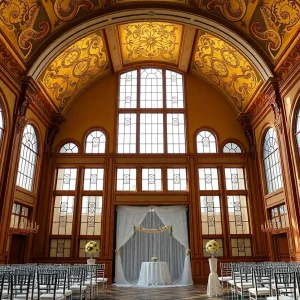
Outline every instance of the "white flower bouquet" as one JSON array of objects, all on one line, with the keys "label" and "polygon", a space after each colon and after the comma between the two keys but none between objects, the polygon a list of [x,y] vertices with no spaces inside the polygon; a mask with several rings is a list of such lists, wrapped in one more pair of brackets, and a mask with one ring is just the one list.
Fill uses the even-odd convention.
[{"label": "white flower bouquet", "polygon": [[209,240],[211,241],[207,242],[206,247],[206,251],[212,254],[213,257],[214,255],[214,254],[220,250],[220,248],[218,244],[215,240]]},{"label": "white flower bouquet", "polygon": [[155,262],[159,259],[157,257],[153,256],[152,258],[151,256],[151,261],[154,262]]},{"label": "white flower bouquet", "polygon": [[91,258],[93,257],[93,253],[99,252],[100,250],[100,248],[97,242],[93,241],[89,241],[85,246],[85,252],[89,254],[90,254]]}]

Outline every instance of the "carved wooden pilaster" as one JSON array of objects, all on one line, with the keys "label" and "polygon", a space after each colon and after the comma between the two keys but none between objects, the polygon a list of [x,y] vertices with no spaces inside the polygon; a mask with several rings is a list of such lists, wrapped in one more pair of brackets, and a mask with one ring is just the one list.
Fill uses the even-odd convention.
[{"label": "carved wooden pilaster", "polygon": [[64,116],[62,114],[58,113],[52,115],[51,122],[50,126],[48,128],[46,137],[45,142],[44,151],[46,156],[50,156],[49,155],[51,152],[54,139],[59,130],[60,126],[65,120]]},{"label": "carved wooden pilaster", "polygon": [[251,122],[251,118],[250,118],[249,114],[244,113],[240,113],[237,119],[237,120],[241,125],[243,131],[245,135],[249,145],[249,151],[252,157],[255,158],[256,154],[256,148],[255,137]]}]

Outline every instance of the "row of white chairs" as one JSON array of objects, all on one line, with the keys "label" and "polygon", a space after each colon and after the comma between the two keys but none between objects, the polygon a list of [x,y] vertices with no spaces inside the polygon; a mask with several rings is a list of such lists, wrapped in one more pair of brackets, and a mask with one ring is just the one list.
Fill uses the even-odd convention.
[{"label": "row of white chairs", "polygon": [[300,263],[296,262],[289,263],[279,262],[263,262],[259,263],[220,263],[221,276],[218,278],[222,282],[222,286],[226,285],[232,296],[232,298],[248,298],[252,300],[262,299],[275,300],[295,300],[299,299],[300,289]]},{"label": "row of white chairs", "polygon": [[100,298],[99,289],[102,291],[101,296],[107,298],[107,278],[105,278],[105,264],[85,265],[69,265],[47,264],[38,265],[32,264],[19,265],[0,266],[0,299],[13,299],[40,300],[38,299],[49,300],[80,299],[90,300]]}]

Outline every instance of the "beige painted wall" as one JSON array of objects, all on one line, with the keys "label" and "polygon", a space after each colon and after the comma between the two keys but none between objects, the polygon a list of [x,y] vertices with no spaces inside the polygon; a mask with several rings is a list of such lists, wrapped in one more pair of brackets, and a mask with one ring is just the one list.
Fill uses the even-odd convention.
[{"label": "beige painted wall", "polygon": [[[63,140],[71,138],[76,140],[82,145],[85,133],[91,128],[99,126],[105,129],[109,137],[109,152],[112,153],[114,148],[115,134],[115,120],[118,86],[118,75],[112,75],[100,80],[89,88],[74,101],[69,110],[66,116],[66,120],[62,125],[60,130],[54,141],[53,149],[56,150],[58,146]],[[225,140],[231,138],[238,139],[247,150],[248,147],[247,142],[239,123],[236,120],[236,114],[228,101],[218,92],[205,82],[191,75],[186,75],[186,98],[188,116],[187,121],[187,125],[189,144],[189,151],[193,152],[195,147],[194,144],[194,135],[197,129],[201,127],[210,127],[216,132],[219,138],[219,145]]]}]

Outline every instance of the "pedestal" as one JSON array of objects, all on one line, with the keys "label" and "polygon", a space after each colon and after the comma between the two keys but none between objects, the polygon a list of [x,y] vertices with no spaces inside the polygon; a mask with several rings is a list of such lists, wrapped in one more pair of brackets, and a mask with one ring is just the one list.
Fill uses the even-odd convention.
[{"label": "pedestal", "polygon": [[209,275],[207,289],[207,295],[211,297],[220,296],[223,294],[221,285],[220,284],[218,277],[217,270],[217,258],[209,258],[210,273]]},{"label": "pedestal", "polygon": [[91,258],[89,259],[87,259],[87,263],[88,265],[92,265],[95,264],[96,260]]}]

